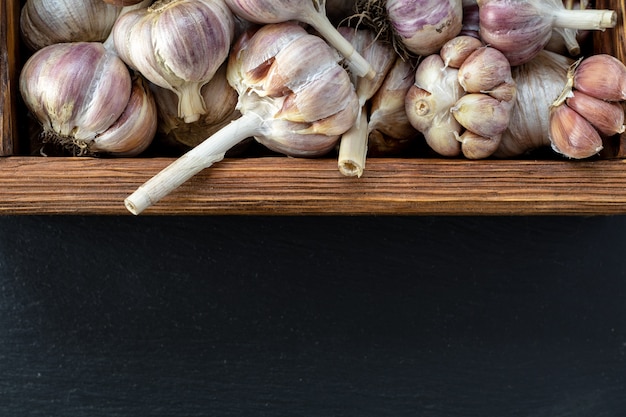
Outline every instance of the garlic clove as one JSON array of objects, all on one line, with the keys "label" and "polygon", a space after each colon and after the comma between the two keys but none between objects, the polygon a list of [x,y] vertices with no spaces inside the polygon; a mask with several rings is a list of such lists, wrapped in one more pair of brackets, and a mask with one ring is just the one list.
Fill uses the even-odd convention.
[{"label": "garlic clove", "polygon": [[454,135],[461,131],[461,126],[454,118],[450,110],[464,93],[458,81],[458,69],[447,67],[439,54],[433,54],[423,59],[415,71],[415,83],[408,91],[405,97],[405,108],[409,121],[413,127],[423,134],[429,146],[437,153],[447,156],[453,156],[460,154],[460,146]]},{"label": "garlic clove", "polygon": [[517,94],[517,85],[514,80],[509,82],[505,82],[487,91],[483,91],[483,93],[488,94],[492,97],[500,101],[511,102],[514,100]]},{"label": "garlic clove", "polygon": [[598,99],[577,90],[573,90],[571,96],[566,99],[566,104],[592,124],[602,135],[609,136],[624,132],[626,128],[624,124],[625,117],[623,108],[621,103],[615,101],[611,102]]},{"label": "garlic clove", "polygon": [[[337,68],[337,64],[340,60],[340,56],[331,48],[326,47],[325,40],[315,36],[301,36],[282,48],[273,58],[267,72],[263,74],[260,94],[272,96],[281,96],[296,88],[318,78],[318,74]],[[300,59],[303,65],[293,66],[293,59]],[[311,72],[310,68],[315,68],[315,72]],[[302,51],[308,51],[304,55]]]},{"label": "garlic clove", "polygon": [[574,70],[573,87],[591,96],[602,100],[615,101],[622,101],[626,100],[626,65],[614,56],[607,54],[598,54],[583,58]]},{"label": "garlic clove", "polygon": [[603,147],[602,139],[594,127],[582,116],[565,104],[561,104],[552,108],[550,112],[549,137],[554,151],[569,158],[578,159],[588,158],[595,155],[601,151]]},{"label": "garlic clove", "polygon": [[502,102],[488,95],[477,93],[469,93],[460,98],[450,110],[454,117],[462,126],[480,136],[491,138],[500,135],[509,126],[510,115],[512,104],[508,102]]},{"label": "garlic clove", "polygon": [[467,35],[458,35],[444,44],[439,52],[446,66],[449,66],[453,68],[460,68],[464,61],[475,51],[483,46],[483,44],[481,40],[473,36]]},{"label": "garlic clove", "polygon": [[465,91],[472,93],[478,93],[492,90],[503,82],[512,83],[512,79],[511,68],[508,60],[501,52],[494,48],[488,46],[484,46],[477,49],[467,57],[459,68],[458,76],[459,82]]},{"label": "garlic clove", "polygon": [[422,132],[425,140],[429,147],[441,156],[452,157],[458,156],[461,151],[461,144],[456,138],[462,130],[462,126],[453,118],[441,118],[441,120],[437,120],[432,126]]},{"label": "garlic clove", "polygon": [[293,86],[294,90],[288,93],[280,109],[273,117],[299,122],[306,122],[323,119],[331,116],[344,109],[347,103],[351,103],[356,96],[353,86],[346,71],[338,65],[335,66],[322,73],[315,72],[315,78],[298,86]]},{"label": "garlic clove", "polygon": [[491,137],[487,137],[481,136],[467,129],[458,139],[461,143],[461,149],[464,156],[469,159],[483,159],[492,156],[501,143],[502,135],[498,135]]},{"label": "garlic clove", "polygon": [[153,140],[157,127],[157,108],[153,97],[148,87],[142,77],[136,75],[134,79],[130,98],[124,112],[106,131],[97,136],[90,142],[85,143],[89,153],[103,153],[115,156],[135,156],[146,150]]}]

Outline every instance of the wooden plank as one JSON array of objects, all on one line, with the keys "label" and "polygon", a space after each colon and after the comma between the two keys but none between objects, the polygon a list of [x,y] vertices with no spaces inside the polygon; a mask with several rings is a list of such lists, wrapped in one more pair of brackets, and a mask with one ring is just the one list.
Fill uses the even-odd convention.
[{"label": "wooden plank", "polygon": [[[622,160],[572,161],[502,160],[477,161],[437,159],[370,159],[363,178],[347,178],[338,173],[335,159],[299,159],[279,157],[227,159],[200,173],[142,215],[466,215],[606,215],[626,213],[626,162]],[[74,214],[129,215],[123,204],[123,199],[173,160],[166,158],[121,159],[18,157],[0,158],[0,214]]]},{"label": "wooden plank", "polygon": [[0,2],[0,156],[17,154],[17,114],[16,110],[19,55],[19,14],[20,6],[18,1],[7,0]]}]

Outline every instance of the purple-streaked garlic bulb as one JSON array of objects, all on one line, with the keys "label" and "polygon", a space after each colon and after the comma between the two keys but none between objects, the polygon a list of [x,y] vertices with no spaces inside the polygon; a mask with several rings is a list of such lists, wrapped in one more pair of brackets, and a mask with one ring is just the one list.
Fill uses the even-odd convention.
[{"label": "purple-streaked garlic bulb", "polygon": [[310,34],[301,26],[294,22],[263,25],[257,30],[251,29],[242,35],[234,45],[228,61],[227,78],[239,95],[238,109],[241,113],[241,117],[230,123],[185,154],[139,188],[125,200],[126,207],[134,214],[138,214],[168,194],[201,170],[223,159],[225,153],[235,145],[248,137],[253,137],[271,150],[295,157],[311,157],[323,155],[334,149],[341,135],[353,125],[359,111],[359,101],[354,87],[346,70],[339,63],[342,57],[320,37]]},{"label": "purple-streaked garlic bulb", "polygon": [[138,71],[149,81],[161,87],[170,89],[176,93],[179,99],[178,116],[189,123],[197,121],[206,111],[206,104],[200,92],[203,85],[210,81],[220,66],[227,58],[234,36],[235,23],[233,15],[222,0],[158,0],[149,7],[127,13],[119,18],[113,28],[112,33],[115,46],[121,58],[132,68]]},{"label": "purple-streaked garlic bulb", "polygon": [[298,21],[310,25],[345,58],[353,73],[360,77],[372,78],[375,74],[367,60],[362,57],[346,39],[341,36],[326,15],[324,0],[224,0],[235,14],[251,22],[260,24],[279,23],[289,21]]},{"label": "purple-streaked garlic bulb", "polygon": [[385,39],[393,40],[396,50],[402,55],[424,56],[436,53],[445,42],[459,34],[462,28],[463,13],[462,0],[358,0],[357,5],[357,10],[360,20],[371,27]]},{"label": "purple-streaked garlic bulb", "polygon": [[102,42],[108,37],[121,9],[100,0],[27,0],[22,7],[20,18],[20,30],[22,38],[29,49],[35,51],[51,44],[65,42]]},{"label": "purple-streaked garlic bulb", "polygon": [[590,9],[578,10],[565,8],[562,0],[477,0],[479,7],[479,15],[480,37],[487,44],[503,52],[513,67],[529,61],[548,45],[553,35],[553,28],[563,28],[583,30],[601,30],[614,27],[617,21],[617,15],[615,11]]},{"label": "purple-streaked garlic bulb", "polygon": [[123,61],[100,42],[75,42],[54,44],[41,48],[28,59],[22,69],[19,82],[20,93],[29,111],[42,125],[44,142],[51,142],[70,149],[77,155],[106,154],[122,156],[131,156],[139,154],[152,142],[156,128],[156,108],[152,95],[141,77],[132,77]]}]

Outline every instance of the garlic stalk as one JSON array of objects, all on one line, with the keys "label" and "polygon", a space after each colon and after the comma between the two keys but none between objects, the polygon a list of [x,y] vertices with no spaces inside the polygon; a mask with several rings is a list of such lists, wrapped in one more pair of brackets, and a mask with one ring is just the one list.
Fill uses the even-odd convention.
[{"label": "garlic stalk", "polygon": [[380,34],[381,39],[393,41],[395,47],[401,56],[424,56],[436,53],[445,42],[459,34],[462,28],[463,9],[461,0],[356,0],[357,14],[361,23],[369,26],[375,32]]},{"label": "garlic stalk", "polygon": [[273,23],[278,23],[295,20],[312,26],[325,40],[342,54],[353,73],[360,77],[372,79],[375,75],[375,71],[371,66],[337,30],[329,21],[325,9],[325,0],[226,0],[227,4],[235,14],[251,22],[262,24]]},{"label": "garlic stalk", "polygon": [[116,7],[101,0],[27,0],[22,7],[20,14],[20,30],[21,36],[28,48],[35,51],[52,44],[64,42],[102,42],[108,37],[113,26],[121,11],[120,7]]},{"label": "garlic stalk", "polygon": [[356,29],[341,25],[338,30],[372,66],[376,73],[372,79],[353,77],[352,81],[355,85],[359,103],[361,109],[356,123],[352,128],[342,135],[339,146],[338,163],[339,170],[343,175],[361,177],[364,171],[366,162],[368,135],[368,109],[366,104],[380,87],[395,61],[396,54],[391,45],[378,41],[375,34],[370,29]]},{"label": "garlic stalk", "polygon": [[[197,173],[222,159],[227,151],[247,137],[252,137],[270,149],[292,156],[317,156],[327,153],[335,147],[340,136],[354,124],[359,110],[358,98],[348,74],[339,64],[340,56],[320,38],[311,34],[294,22],[264,25],[256,31],[251,30],[243,34],[234,45],[228,61],[227,74],[229,82],[239,93],[238,107],[241,116],[189,151],[141,186],[124,201],[126,206],[133,214],[138,214],[167,195]],[[274,93],[268,95],[268,89]]]},{"label": "garlic stalk", "polygon": [[597,10],[593,9],[577,10],[566,9],[561,0],[477,0],[479,7],[480,38],[487,44],[503,52],[513,67],[529,61],[549,44],[554,28],[563,28],[583,30],[602,30],[614,27],[617,21],[617,12],[610,10]]},{"label": "garlic stalk", "polygon": [[114,44],[121,58],[132,68],[138,71],[151,82],[161,87],[170,89],[178,95],[179,99],[178,115],[188,123],[197,121],[206,111],[206,105],[200,93],[201,87],[210,80],[227,57],[234,37],[235,22],[232,14],[222,0],[159,0],[147,8],[143,8],[126,14],[118,19],[112,30]]}]

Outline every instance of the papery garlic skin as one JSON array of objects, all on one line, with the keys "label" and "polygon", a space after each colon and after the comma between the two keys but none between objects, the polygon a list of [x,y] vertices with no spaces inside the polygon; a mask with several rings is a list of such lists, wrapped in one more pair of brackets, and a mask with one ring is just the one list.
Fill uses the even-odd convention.
[{"label": "papery garlic skin", "polygon": [[28,48],[35,51],[52,44],[70,42],[102,42],[108,37],[113,26],[120,13],[120,8],[106,3],[101,0],[27,0],[22,7],[20,14],[20,28],[21,36]]},{"label": "papery garlic skin", "polygon": [[412,1],[402,0],[386,0],[386,7],[387,15],[395,33],[407,49],[417,55],[423,56],[437,53],[446,42],[458,35],[462,28],[463,9],[461,0],[416,0]]},{"label": "papery garlic skin", "polygon": [[550,109],[554,101],[558,98],[568,81],[567,73],[569,68],[575,62],[571,58],[544,50],[531,60],[522,65],[512,68],[512,75],[517,87],[517,91],[510,117],[509,127],[503,132],[500,145],[494,156],[506,158],[522,155],[533,150],[545,147],[550,145],[549,132],[550,124],[549,119]]},{"label": "papery garlic skin", "polygon": [[179,96],[179,116],[189,123],[197,121],[206,110],[206,105],[200,93],[200,88],[212,78],[222,63],[226,61],[234,35],[235,24],[233,15],[222,0],[159,0],[148,8],[129,12],[119,18],[112,30],[114,45],[120,56],[130,67],[138,71],[151,82],[163,88],[169,88]]}]

